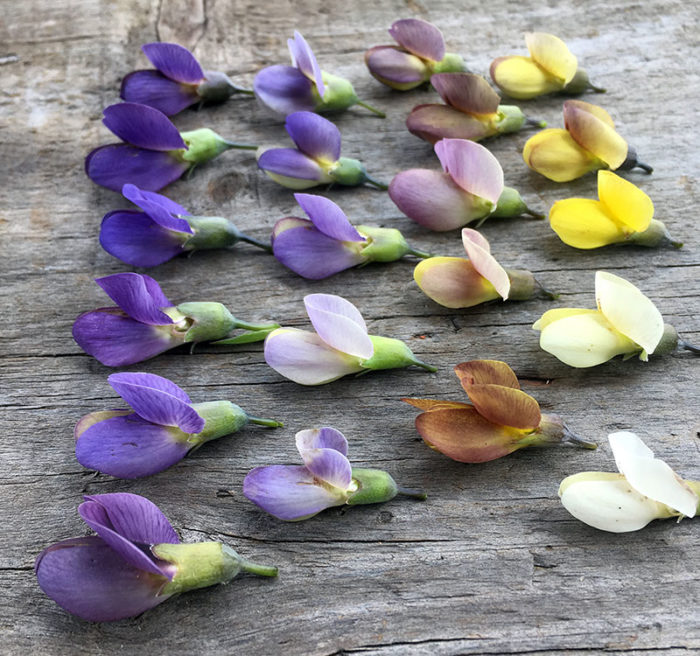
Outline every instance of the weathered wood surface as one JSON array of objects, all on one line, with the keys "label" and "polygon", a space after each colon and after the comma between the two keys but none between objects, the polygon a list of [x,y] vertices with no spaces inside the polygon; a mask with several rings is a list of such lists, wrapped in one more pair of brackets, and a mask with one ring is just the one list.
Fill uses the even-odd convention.
[{"label": "weathered wood surface", "polygon": [[[641,532],[619,536],[598,532],[570,518],[555,496],[560,478],[580,470],[615,468],[604,436],[613,429],[632,428],[686,478],[700,478],[698,362],[689,353],[573,371],[540,350],[530,325],[544,310],[557,306],[592,306],[594,271],[614,270],[640,286],[688,340],[700,341],[698,227],[698,14],[693,2],[488,2],[297,2],[97,0],[2,0],[0,118],[3,341],[0,533],[0,633],[3,653],[72,654],[136,653],[351,654],[648,653],[688,653],[700,649],[698,522],[658,522]],[[389,110],[386,122],[354,109],[337,116],[346,155],[361,157],[375,176],[387,180],[404,167],[438,166],[427,145],[405,132],[403,118],[413,105],[433,97],[429,92],[391,93],[368,76],[361,56],[367,46],[389,42],[385,30],[395,18],[421,16],[442,27],[451,50],[463,53],[473,71],[485,73],[493,56],[523,51],[522,31],[538,29],[561,34],[608,95],[589,98],[611,110],[620,130],[656,169],[652,177],[630,174],[654,199],[658,215],[687,246],[682,250],[606,249],[585,254],[563,246],[543,221],[493,221],[483,226],[497,257],[508,266],[530,268],[549,287],[562,293],[560,304],[539,300],[453,312],[433,305],[412,284],[410,261],[350,271],[314,285],[294,277],[269,257],[245,247],[173,261],[151,272],[172,300],[219,300],[246,318],[306,325],[301,297],[310,291],[341,293],[357,304],[374,333],[404,338],[421,358],[441,367],[435,376],[416,370],[380,373],[307,389],[282,379],[265,365],[259,345],[175,351],[133,368],[172,377],[197,401],[227,397],[259,415],[281,417],[287,427],[274,431],[252,428],[209,445],[166,473],[129,483],[85,472],[74,459],[72,426],[83,413],[115,405],[107,369],[82,353],[69,336],[72,320],[82,311],[106,304],[92,278],[128,269],[100,250],[97,237],[101,215],[125,204],[118,195],[95,187],[83,174],[83,157],[94,146],[111,141],[100,121],[102,107],[117,101],[120,77],[145,63],[138,46],[158,38],[188,45],[208,68],[222,68],[248,84],[260,66],[286,61],[286,38],[298,27],[314,47],[323,67],[352,79],[362,97]],[[129,621],[96,626],[68,616],[39,590],[32,571],[33,558],[47,543],[88,532],[75,511],[82,494],[114,491],[142,493],[160,506],[186,540],[221,539],[260,562],[275,562],[282,570],[276,582],[243,576],[230,585],[189,594]],[[413,429],[414,411],[397,400],[406,395],[463,399],[451,366],[478,356],[507,360],[545,409],[560,412],[578,434],[602,442],[597,453],[566,448],[524,452],[481,466],[459,465],[426,448]],[[353,464],[384,467],[403,484],[426,487],[430,495],[426,503],[397,499],[385,505],[331,510],[302,524],[284,524],[259,512],[241,493],[242,478],[253,465],[295,462],[294,431],[323,424],[339,427],[350,439]],[[250,154],[231,152],[165,192],[196,213],[230,216],[247,232],[264,239],[275,221],[295,208],[291,193],[260,175]],[[400,227],[416,246],[454,256],[462,253],[458,233],[430,234],[400,215],[386,194],[366,188],[328,191],[354,221]],[[281,122],[262,114],[251,99],[241,98],[201,112],[186,111],[175,120],[183,130],[209,125],[223,134],[253,142],[286,142]],[[528,171],[520,158],[525,132],[488,143],[505,168],[507,184],[518,187],[533,207],[545,209],[560,197],[595,194],[595,177],[559,186]],[[560,97],[527,102],[528,112],[561,126]]]}]

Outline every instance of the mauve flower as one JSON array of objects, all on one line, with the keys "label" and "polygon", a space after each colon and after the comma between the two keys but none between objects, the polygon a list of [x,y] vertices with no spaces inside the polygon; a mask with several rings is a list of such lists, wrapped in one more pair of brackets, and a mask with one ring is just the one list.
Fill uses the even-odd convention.
[{"label": "mauve flower", "polygon": [[102,221],[99,239],[104,250],[127,264],[139,267],[151,267],[165,262],[183,253],[207,249],[227,248],[242,240],[270,252],[270,246],[241,233],[234,224],[223,217],[193,216],[184,208],[163,195],[143,190],[132,184],[126,184],[122,189],[122,195],[143,210],[116,210],[105,215]]},{"label": "mauve flower", "polygon": [[151,106],[169,116],[173,115],[192,105],[205,102],[222,102],[237,92],[253,95],[253,91],[234,84],[225,73],[216,71],[204,71],[197,60],[190,51],[178,44],[154,42],[143,45],[142,50],[156,70],[136,70],[125,76],[122,81],[120,96],[125,101]]},{"label": "mauve flower", "polygon": [[489,217],[513,217],[526,213],[539,218],[544,218],[529,210],[516,190],[504,186],[502,169],[497,159],[486,148],[472,141],[461,139],[443,139],[435,144],[434,148],[443,168],[443,172],[425,169],[412,169],[398,173],[389,185],[389,195],[398,208],[414,221],[432,230],[446,231],[461,227],[473,221],[479,221],[476,227]]},{"label": "mauve flower", "polygon": [[639,530],[655,519],[694,517],[700,510],[700,482],[681,479],[663,460],[655,458],[653,453],[636,434],[622,431],[607,436],[620,474],[604,472],[584,472],[567,477],[560,483],[559,494],[563,505],[575,518],[597,529],[617,533],[630,532]]},{"label": "mauve flower", "polygon": [[457,365],[454,369],[472,404],[443,400],[408,398],[400,399],[424,411],[416,418],[415,424],[419,433],[428,446],[459,462],[478,463],[490,461],[507,455],[519,449],[531,446],[548,446],[568,442],[594,450],[595,444],[581,440],[568,429],[559,415],[541,414],[539,405],[535,399],[521,390],[516,374],[505,362],[491,360],[475,360]]},{"label": "mauve flower", "polygon": [[45,593],[65,610],[85,620],[98,622],[113,621],[136,616],[180,593],[230,581],[241,571],[272,577],[277,576],[277,568],[254,564],[242,558],[229,547],[219,542],[182,544],[169,521],[153,503],[141,496],[125,493],[89,495],[78,508],[80,516],[98,535],[66,539],[48,547],[36,558],[35,571],[39,585]]},{"label": "mauve flower", "polygon": [[496,135],[519,131],[525,124],[545,128],[546,122],[526,118],[520,108],[514,105],[500,105],[500,98],[483,77],[467,73],[443,73],[432,76],[431,83],[446,104],[425,104],[414,107],[406,120],[407,129],[413,134],[433,144],[444,138],[456,138],[477,141]]},{"label": "mauve flower", "polygon": [[391,500],[399,493],[423,500],[426,496],[425,492],[398,487],[392,477],[382,470],[353,468],[347,458],[348,443],[342,432],[330,427],[299,431],[296,435],[296,446],[304,462],[303,466],[274,465],[254,468],[244,479],[243,492],[246,497],[261,508],[278,519],[289,521],[298,521],[310,518],[325,509],[334,506],[379,503]]},{"label": "mauve flower", "polygon": [[429,22],[418,19],[403,19],[394,22],[388,32],[400,46],[374,46],[365,53],[365,62],[372,76],[384,84],[396,90],[408,90],[416,87],[431,79],[432,74],[447,72],[456,72],[465,70],[465,62],[459,54],[447,53],[443,36],[440,30]]},{"label": "mauve flower", "polygon": [[292,62],[292,66],[276,65],[267,67],[258,72],[254,80],[254,91],[259,100],[266,106],[278,114],[286,115],[300,111],[322,112],[346,109],[357,104],[384,118],[384,113],[359,99],[351,83],[345,79],[322,71],[311,48],[299,32],[295,30],[293,39],[288,39],[288,46]]},{"label": "mauve flower", "polygon": [[[235,344],[262,340],[272,329],[279,328],[279,324],[266,324],[256,325],[241,321],[233,316],[223,304],[212,302],[187,302],[174,306],[167,298],[156,281],[145,274],[121,273],[100,278],[95,281],[119,307],[102,308],[81,314],[74,323],[72,333],[75,340],[84,351],[105,365],[117,367],[136,363],[150,358],[185,343],[217,340],[218,344]],[[237,337],[223,339],[236,327],[249,331]]]},{"label": "mauve flower", "polygon": [[348,186],[356,186],[367,183],[380,189],[387,189],[386,185],[371,178],[367,173],[364,165],[358,160],[341,156],[341,136],[337,127],[330,121],[312,112],[302,111],[288,115],[285,122],[285,128],[297,148],[259,148],[257,153],[258,165],[270,178],[283,186],[296,190],[300,190],[323,184],[337,183]]},{"label": "mauve flower", "polygon": [[621,170],[630,170],[637,167],[648,173],[652,173],[652,167],[638,160],[636,152],[615,130],[615,124],[607,111],[598,106],[578,100],[568,100],[563,105],[565,129],[546,129],[532,136],[525,144],[523,151],[523,159],[531,169],[556,182],[566,182],[582,176],[591,171],[600,169]]},{"label": "mauve flower", "polygon": [[86,174],[97,184],[116,191],[121,191],[124,184],[131,183],[145,190],[156,191],[176,180],[199,164],[209,161],[226,150],[233,148],[255,150],[257,146],[236,143],[226,140],[210,129],[206,128],[180,133],[167,116],[155,108],[140,104],[124,102],[107,107],[104,111],[103,123],[125,143],[100,146],[89,153],[85,161]]},{"label": "mauve flower", "polygon": [[273,253],[280,262],[296,273],[308,279],[322,279],[349,268],[371,262],[392,262],[408,254],[429,258],[429,254],[412,249],[398,230],[361,225],[354,228],[338,205],[325,197],[306,194],[295,194],[295,198],[310,220],[293,217],[286,217],[277,221],[273,229],[272,238]]},{"label": "mauve flower", "polygon": [[132,410],[112,410],[92,412],[80,419],[75,428],[76,458],[84,467],[117,477],[130,479],[148,476],[162,471],[177,463],[190,452],[207,442],[238,431],[249,423],[273,427],[283,426],[278,421],[250,416],[237,405],[225,400],[193,403],[184,390],[166,378],[146,373],[119,373],[109,376],[108,381],[115,391],[130,405]]},{"label": "mauve flower", "polygon": [[405,343],[397,339],[368,335],[366,324],[360,313],[354,305],[342,297],[328,294],[311,294],[304,297],[304,304],[316,333],[293,328],[280,328],[271,332],[266,339],[264,353],[267,364],[283,376],[301,385],[318,385],[328,383],[346,375],[380,369],[399,368],[416,365],[434,373],[437,369],[419,361]]}]

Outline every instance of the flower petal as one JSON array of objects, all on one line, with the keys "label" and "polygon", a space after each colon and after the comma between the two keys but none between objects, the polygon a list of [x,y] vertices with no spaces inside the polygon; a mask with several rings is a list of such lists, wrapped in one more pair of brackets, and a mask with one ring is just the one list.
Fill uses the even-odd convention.
[{"label": "flower petal", "polygon": [[313,83],[303,73],[296,68],[291,66],[276,65],[264,68],[256,74],[253,84],[255,94],[262,103],[277,113],[286,115],[299,111],[312,111],[317,105],[312,93]]},{"label": "flower petal", "polygon": [[523,158],[528,167],[555,182],[566,182],[582,176],[590,171],[601,168],[601,163],[590,153],[579,145],[565,129],[545,129],[532,136],[525,144],[523,151]]},{"label": "flower petal", "polygon": [[339,159],[341,151],[341,136],[337,127],[330,121],[312,112],[294,112],[286,117],[285,127],[290,137],[301,152],[317,161],[332,163]]},{"label": "flower petal", "polygon": [[510,290],[510,280],[506,271],[496,260],[490,253],[490,247],[486,238],[476,231],[468,228],[462,228],[462,239],[464,247],[471,262],[476,271],[492,284],[499,295],[505,300],[508,298]]},{"label": "flower petal", "polygon": [[462,308],[471,307],[500,297],[491,283],[478,273],[471,262],[463,258],[447,257],[433,257],[420,261],[414,270],[414,279],[423,292],[430,298],[444,307],[453,308]]},{"label": "flower petal", "polygon": [[324,174],[317,162],[298,150],[290,148],[273,148],[263,151],[258,158],[258,166],[267,173],[305,180],[322,182],[324,178]]},{"label": "flower petal", "polygon": [[412,398],[401,398],[400,400],[420,409],[425,412],[429,412],[438,410],[462,408],[468,408],[473,407],[469,404],[460,402],[455,402],[443,400]]},{"label": "flower petal", "polygon": [[294,198],[318,230],[325,235],[336,240],[356,242],[362,242],[367,241],[352,225],[345,214],[338,205],[329,199],[319,195],[296,193]]},{"label": "flower petal", "polygon": [[587,314],[598,315],[600,311],[593,309],[569,308],[558,308],[556,309],[548,310],[532,325],[533,329],[542,331],[547,326],[559,320],[567,317]]},{"label": "flower petal", "polygon": [[394,22],[389,30],[389,34],[404,48],[415,55],[437,62],[443,59],[445,55],[445,43],[441,31],[431,23],[418,19],[402,19]]},{"label": "flower petal", "polygon": [[616,432],[608,436],[618,469],[634,489],[641,494],[666,505],[690,518],[695,516],[699,502],[698,495],[662,460],[655,458],[652,452],[635,433],[628,432]]},{"label": "flower petal", "polygon": [[[312,445],[325,443],[325,439],[318,439],[317,435],[323,430],[334,431],[331,427],[326,429],[311,429],[299,432],[296,436],[296,445],[307,469],[318,479],[343,491],[347,490],[352,480],[352,469],[347,457],[336,448],[329,448]],[[343,437],[341,433],[335,431],[335,441],[339,441],[337,436]],[[345,450],[347,450],[347,442],[345,442]]]},{"label": "flower petal", "polygon": [[325,93],[325,88],[320,67],[312,50],[304,38],[299,32],[295,30],[293,39],[288,39],[288,46],[292,61],[293,66],[299,69],[304,75],[315,83],[318,93],[322,99]]},{"label": "flower petal", "polygon": [[85,159],[85,170],[88,177],[96,183],[114,191],[120,192],[125,183],[133,183],[144,189],[156,191],[178,179],[190,168],[190,164],[176,159],[171,153],[144,149],[127,144],[110,144],[93,149]]},{"label": "flower petal", "polygon": [[534,430],[540,425],[541,415],[539,405],[535,399],[521,390],[494,384],[473,384],[465,388],[471,401],[481,416],[496,424],[524,430]]},{"label": "flower petal", "polygon": [[151,216],[159,225],[172,230],[178,230],[193,235],[192,229],[186,219],[177,217],[177,215],[191,215],[186,209],[163,195],[150,191],[145,191],[132,184],[125,184],[122,189],[122,195]]},{"label": "flower petal", "polygon": [[497,159],[484,147],[472,141],[461,139],[444,139],[435,145],[435,151],[444,169],[459,187],[476,196],[487,200],[496,205],[504,187],[503,171]]},{"label": "flower petal", "polygon": [[165,325],[173,323],[171,318],[160,309],[174,306],[165,296],[156,281],[152,278],[144,274],[128,273],[112,274],[94,280],[116,304],[126,313],[135,320],[152,325]]},{"label": "flower petal", "polygon": [[297,448],[301,454],[302,450],[311,449],[332,449],[347,457],[348,449],[348,442],[344,435],[338,430],[331,427],[323,427],[316,429],[309,429],[298,432],[295,436],[295,440]]},{"label": "flower petal", "polygon": [[554,79],[542,68],[529,57],[519,56],[509,56],[495,59],[490,66],[490,74],[495,84],[509,96],[515,99],[529,99],[559,90],[563,87],[561,81]]},{"label": "flower petal", "polygon": [[650,299],[645,296],[636,286],[620,277],[604,271],[597,271],[595,280],[596,300],[598,307],[602,313],[615,329],[643,348],[646,353],[653,353],[662,338],[664,331],[664,321],[662,315]]},{"label": "flower petal", "polygon": [[592,249],[622,241],[626,238],[626,234],[610,214],[606,211],[606,207],[598,201],[591,199],[570,198],[555,202],[550,210],[549,217],[550,225],[564,243],[575,248],[584,249]]},{"label": "flower petal", "polygon": [[571,82],[578,68],[577,58],[572,54],[564,42],[556,36],[547,33],[535,32],[525,34],[525,40],[532,59],[551,75],[561,81],[562,87]]},{"label": "flower petal", "polygon": [[171,43],[154,42],[143,45],[141,49],[153,65],[157,69],[167,77],[178,82],[192,84],[199,84],[204,78],[204,73],[199,63],[190,51],[179,44]]},{"label": "flower petal", "polygon": [[344,495],[340,491],[335,492],[317,484],[313,475],[305,466],[290,466],[274,465],[265,467],[258,467],[249,472],[243,483],[243,494],[251,501],[270,514],[282,520],[293,521],[309,518],[327,508],[345,503]]},{"label": "flower petal", "polygon": [[179,132],[168,118],[161,112],[149,106],[135,103],[124,102],[109,106],[103,110],[104,115],[103,122],[107,128],[124,141],[132,145],[150,150],[163,151],[182,149],[187,147]]},{"label": "flower petal", "polygon": [[330,382],[349,374],[357,373],[363,370],[358,358],[348,355],[328,346],[317,334],[291,328],[280,328],[270,333],[265,340],[264,355],[267,364],[283,376],[299,384],[306,385],[318,385]]},{"label": "flower petal", "polygon": [[184,434],[178,430],[148,422],[134,413],[126,416],[111,417],[97,423],[83,431],[76,442],[76,457],[81,466],[123,479],[134,479],[152,475],[165,470],[184,458],[193,445],[186,443]]},{"label": "flower petal", "polygon": [[423,60],[409,53],[391,46],[377,46],[372,48],[365,53],[365,62],[371,74],[382,83],[399,90],[406,90],[414,88],[430,78],[430,72]]},{"label": "flower petal", "polygon": [[[565,127],[577,143],[583,148],[605,163],[611,169],[616,169],[626,160],[628,151],[628,144],[616,131],[613,127],[599,117],[598,112],[590,111],[591,105],[582,101],[569,101],[565,102],[563,107]],[[602,110],[596,106],[596,110]]]},{"label": "flower petal", "polygon": [[469,73],[441,73],[431,76],[431,83],[436,90],[447,104],[467,114],[487,115],[496,113],[500,102],[500,97],[490,86],[486,80],[481,76]]},{"label": "flower petal", "polygon": [[152,70],[138,70],[130,73],[123,78],[120,91],[120,97],[125,101],[149,106],[158,110],[167,116],[172,116],[192,105],[198,103],[201,99],[197,92],[196,87],[182,84],[167,77],[158,71]]},{"label": "flower petal", "polygon": [[417,430],[428,445],[454,460],[461,462],[476,463],[491,461],[511,453],[519,448],[514,442],[523,435],[504,426],[499,426],[490,422],[479,414],[474,407],[463,408],[436,410],[423,413],[417,417],[415,423]]},{"label": "flower petal", "polygon": [[340,296],[329,294],[310,294],[304,297],[304,302],[308,316],[319,337],[331,347],[347,354],[355,356],[364,360],[370,358],[374,352],[374,347],[367,333],[367,328],[364,320],[358,309],[351,303]]},{"label": "flower petal", "polygon": [[411,133],[433,144],[445,138],[467,139],[474,141],[478,141],[494,133],[487,125],[476,117],[462,112],[448,106],[439,104],[418,105],[411,111],[406,120],[406,126]]},{"label": "flower petal", "polygon": [[83,416],[76,424],[74,428],[74,438],[76,440],[89,428],[98,423],[114,417],[124,416],[133,414],[132,409],[123,409],[119,410],[107,410],[91,412]]},{"label": "flower petal", "polygon": [[190,405],[191,401],[184,391],[168,379],[153,374],[141,373],[124,373],[111,374],[107,380],[114,390],[131,406],[135,413],[147,421],[165,426],[175,426],[184,432],[190,434],[195,434],[200,432],[204,429],[205,421]]},{"label": "flower petal", "polygon": [[648,228],[654,215],[654,206],[648,195],[635,185],[610,171],[600,170],[598,174],[598,192],[600,201],[616,220],[631,231],[642,232]]},{"label": "flower petal", "polygon": [[98,622],[113,621],[136,616],[168,599],[170,595],[159,595],[160,591],[168,579],[162,576],[157,576],[134,567],[120,557],[107,543],[96,535],[80,538],[74,538],[55,543],[44,550],[36,559],[35,570],[40,588],[52,599],[67,611],[85,620]]},{"label": "flower petal", "polygon": [[474,360],[466,362],[460,363],[453,368],[460,381],[465,391],[469,394],[469,389],[472,385],[479,384],[488,384],[497,385],[519,390],[520,386],[517,377],[511,367],[504,362],[493,360]]}]

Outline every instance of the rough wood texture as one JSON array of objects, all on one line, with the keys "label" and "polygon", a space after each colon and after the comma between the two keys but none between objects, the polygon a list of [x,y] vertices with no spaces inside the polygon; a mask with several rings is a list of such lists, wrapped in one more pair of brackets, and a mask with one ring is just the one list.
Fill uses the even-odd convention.
[{"label": "rough wood texture", "polygon": [[[615,468],[604,436],[613,429],[635,430],[684,477],[700,479],[698,360],[681,352],[646,363],[615,361],[592,370],[572,370],[540,350],[530,324],[551,306],[592,306],[594,270],[616,271],[640,286],[688,341],[700,342],[697,210],[699,204],[697,132],[698,80],[697,6],[681,1],[539,3],[534,0],[363,2],[305,0],[301,2],[94,0],[2,0],[0,121],[3,257],[2,424],[0,525],[0,632],[4,654],[208,653],[323,655],[357,653],[391,655],[647,652],[688,653],[700,650],[698,522],[659,522],[638,533],[619,536],[595,531],[569,517],[555,496],[560,478],[576,471]],[[307,389],[283,380],[265,365],[259,345],[175,351],[133,368],[171,377],[197,401],[228,397],[256,414],[282,418],[287,427],[274,431],[252,428],[209,445],[166,473],[130,483],[86,472],[74,461],[72,427],[81,414],[115,405],[107,369],[82,353],[69,336],[74,316],[105,303],[92,278],[128,269],[99,249],[97,238],[100,217],[125,201],[91,183],[83,174],[83,158],[92,147],[111,140],[100,120],[102,107],[117,101],[120,77],[145,63],[138,46],[158,38],[189,45],[207,68],[221,68],[248,84],[259,67],[287,60],[286,39],[296,27],[304,33],[325,68],[352,79],[362,97],[389,111],[384,122],[356,108],[335,117],[344,136],[344,154],[361,157],[375,176],[388,180],[402,168],[437,165],[429,147],[406,132],[403,121],[409,108],[434,96],[429,92],[394,93],[375,82],[364,69],[362,51],[387,40],[386,29],[396,17],[421,16],[442,27],[451,50],[463,53],[473,71],[485,73],[492,57],[523,51],[522,31],[538,29],[561,35],[608,95],[588,98],[605,106],[655,173],[627,176],[644,187],[684,250],[607,249],[579,253],[562,245],[544,222],[493,220],[483,226],[497,257],[509,266],[531,268],[545,285],[562,293],[560,304],[538,300],[450,312],[429,302],[411,282],[412,263],[367,267],[313,285],[285,271],[271,258],[246,247],[180,259],[151,271],[172,300],[221,300],[245,318],[306,324],[301,297],[310,291],[341,293],[359,306],[374,333],[404,338],[422,359],[441,366],[434,376],[415,370],[381,373]],[[33,558],[48,543],[88,532],[75,511],[82,494],[116,491],[141,493],[160,505],[185,540],[223,539],[251,558],[281,566],[277,582],[243,576],[230,585],[185,595],[130,621],[92,626],[67,615],[39,590],[32,571]],[[507,360],[546,409],[564,414],[573,430],[602,444],[597,453],[566,448],[524,452],[481,466],[459,465],[425,447],[413,428],[414,411],[397,400],[405,395],[462,399],[452,365],[477,356]],[[384,505],[330,511],[300,524],[284,524],[261,513],[241,495],[242,478],[253,465],[295,462],[294,431],[322,424],[337,426],[350,439],[353,464],[384,467],[404,485],[426,487],[426,503],[398,499]],[[264,239],[276,219],[294,211],[292,195],[260,174],[250,153],[230,152],[166,192],[195,213],[229,216],[248,232]],[[454,256],[462,253],[458,234],[429,234],[399,214],[386,194],[368,189],[330,190],[354,221],[399,227],[416,246]],[[200,112],[186,111],[175,120],[183,130],[206,125],[247,142],[287,142],[283,127],[245,97]],[[560,186],[528,171],[520,156],[526,132],[488,143],[505,168],[507,184],[518,187],[532,206],[545,210],[559,197],[595,194],[595,177]],[[527,112],[561,126],[561,97],[527,102]]]}]

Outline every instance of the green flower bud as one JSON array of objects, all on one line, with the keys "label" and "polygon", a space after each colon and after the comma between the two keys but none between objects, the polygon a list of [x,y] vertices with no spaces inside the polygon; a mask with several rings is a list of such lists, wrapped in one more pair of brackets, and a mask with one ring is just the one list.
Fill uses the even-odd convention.
[{"label": "green flower bud", "polygon": [[183,160],[194,164],[206,162],[216,157],[223,152],[232,147],[230,142],[224,139],[214,131],[208,128],[203,128],[192,131],[180,133],[188,148],[187,150],[182,151],[181,156]]},{"label": "green flower bud", "polygon": [[497,111],[497,118],[495,122],[495,126],[499,133],[503,134],[520,131],[525,121],[525,116],[519,106],[512,105],[499,105]]},{"label": "green flower bud", "polygon": [[655,247],[664,242],[667,242],[675,248],[682,248],[683,242],[674,241],[664,223],[656,219],[652,219],[647,229],[641,232],[634,232],[621,244],[632,244],[647,247]]},{"label": "green flower bud", "polygon": [[193,229],[194,233],[183,245],[184,250],[198,250],[224,248],[231,246],[238,242],[241,238],[241,233],[230,221],[222,217],[194,216],[189,216],[184,217]]},{"label": "green flower bud", "polygon": [[225,306],[220,303],[212,302],[186,302],[175,307],[188,321],[189,328],[185,335],[185,342],[195,342],[216,340],[225,337],[238,323]]},{"label": "green flower bud", "polygon": [[356,227],[360,234],[368,239],[367,245],[362,248],[361,253],[368,261],[385,262],[392,262],[401,258],[412,250],[399,230],[391,228],[384,228],[360,225]]},{"label": "green flower bud", "polygon": [[490,216],[498,218],[511,218],[527,214],[539,219],[543,219],[544,215],[534,212],[528,208],[520,194],[516,189],[509,187],[504,187],[495,209]]},{"label": "green flower bud", "polygon": [[237,432],[248,423],[250,417],[237,405],[225,400],[220,401],[205,402],[192,404],[192,408],[205,420],[205,427],[201,432],[188,438],[188,442],[197,446],[209,441]]},{"label": "green flower bud", "polygon": [[387,472],[376,469],[368,469],[352,468],[353,481],[358,485],[357,490],[348,496],[347,505],[355,505],[379,503],[391,500],[398,494],[398,487],[394,480]]},{"label": "green flower bud", "polygon": [[344,78],[322,71],[322,77],[325,88],[323,98],[321,98],[315,85],[312,91],[317,97],[316,111],[319,112],[339,110],[344,110],[358,103],[358,97],[351,83]]},{"label": "green flower bud", "polygon": [[333,181],[346,186],[357,186],[366,182],[368,178],[365,166],[359,160],[346,157],[340,157],[328,171],[328,175]]},{"label": "green flower bud", "polygon": [[431,372],[437,371],[437,369],[418,360],[408,346],[402,341],[397,339],[371,335],[369,335],[374,347],[374,353],[371,358],[364,360],[360,364],[363,368],[375,370],[407,367],[413,365],[419,366]]}]

